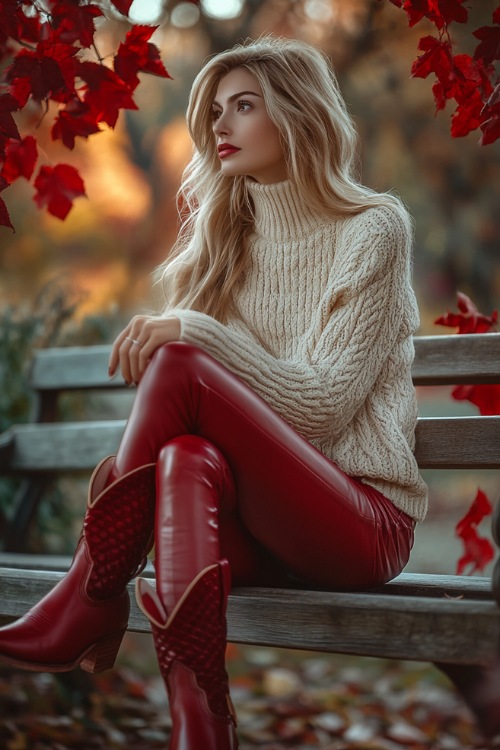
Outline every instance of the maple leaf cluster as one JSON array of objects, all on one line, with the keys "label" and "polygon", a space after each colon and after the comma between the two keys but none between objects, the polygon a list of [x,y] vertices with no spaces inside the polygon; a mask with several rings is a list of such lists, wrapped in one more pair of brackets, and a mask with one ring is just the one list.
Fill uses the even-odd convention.
[{"label": "maple leaf cluster", "polygon": [[[35,189],[34,200],[39,207],[45,207],[54,216],[65,219],[76,197],[85,195],[84,183],[77,170],[69,164],[41,165],[33,178],[38,159],[37,141],[31,134],[21,138],[14,116],[28,106],[36,105],[48,112],[49,102],[56,102],[58,109],[51,130],[52,140],[60,140],[69,150],[74,148],[76,138],[86,138],[102,130],[104,125],[114,128],[121,109],[137,109],[133,96],[139,81],[138,73],[143,72],[170,78],[161,60],[158,48],[149,41],[156,27],[140,25],[132,26],[113,58],[113,67],[108,67],[100,57],[95,44],[96,19],[104,15],[101,7],[87,0],[46,0],[43,5],[35,0],[0,0],[0,63],[7,63],[0,84],[0,193],[20,177],[32,180]],[[5,202],[0,196],[0,225],[13,228]],[[111,0],[121,14],[128,15],[133,0]],[[88,59],[90,49],[95,52],[95,61]]]},{"label": "maple leaf cluster", "polygon": [[[464,553],[457,563],[457,574],[462,574],[467,566],[471,566],[470,573],[482,570],[493,558],[493,548],[488,539],[482,537],[478,534],[477,527],[484,517],[492,513],[492,506],[485,493],[478,489],[477,495],[469,510],[456,526],[456,535],[461,538],[464,546]],[[477,307],[468,296],[461,292],[457,292],[457,312],[448,312],[433,321],[437,324],[456,328],[458,334],[486,333],[495,330],[499,314],[494,310],[490,316],[480,313]],[[455,400],[468,400],[478,408],[481,415],[500,415],[500,384],[487,385],[467,385],[454,387],[451,394]]]},{"label": "maple leaf cluster", "polygon": [[426,78],[431,74],[435,74],[436,80],[432,88],[437,111],[444,109],[448,100],[455,100],[456,108],[451,119],[451,136],[456,137],[464,136],[480,127],[482,133],[480,142],[484,147],[500,138],[500,79],[495,70],[495,64],[500,58],[500,6],[492,13],[492,25],[480,27],[471,33],[478,41],[473,54],[454,54],[453,43],[449,30],[450,24],[454,22],[465,24],[468,20],[468,12],[463,0],[390,0],[393,4],[406,11],[410,27],[425,18],[435,25],[438,36],[428,35],[421,38],[418,47],[423,53],[413,63],[411,72],[414,77]]}]

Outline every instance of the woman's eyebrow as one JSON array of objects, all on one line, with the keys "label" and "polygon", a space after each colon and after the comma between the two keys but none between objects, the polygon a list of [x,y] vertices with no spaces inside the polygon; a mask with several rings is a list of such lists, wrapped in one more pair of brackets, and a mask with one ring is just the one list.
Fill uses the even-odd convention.
[{"label": "woman's eyebrow", "polygon": [[[251,91],[241,91],[243,92],[239,92],[232,95],[228,98],[228,103],[230,103],[242,96],[245,95],[250,95],[262,98],[261,95]],[[212,104],[220,107],[221,106],[215,99]]]}]

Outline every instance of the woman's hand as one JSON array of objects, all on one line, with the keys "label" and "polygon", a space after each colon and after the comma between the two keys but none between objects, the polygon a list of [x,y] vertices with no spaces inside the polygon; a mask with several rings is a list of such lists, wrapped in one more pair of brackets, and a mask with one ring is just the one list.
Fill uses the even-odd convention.
[{"label": "woman's hand", "polygon": [[134,317],[121,333],[117,337],[113,344],[109,362],[109,374],[111,378],[119,367],[127,384],[138,384],[152,356],[156,349],[166,343],[179,340],[180,336],[180,321],[175,317],[160,318],[153,316],[138,315]]}]

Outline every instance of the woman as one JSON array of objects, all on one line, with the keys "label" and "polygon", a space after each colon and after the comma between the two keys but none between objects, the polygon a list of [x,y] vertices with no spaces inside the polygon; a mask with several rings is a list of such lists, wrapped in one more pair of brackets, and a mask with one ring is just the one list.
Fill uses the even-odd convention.
[{"label": "woman", "polygon": [[139,578],[136,589],[139,604],[151,622],[160,666],[169,693],[173,724],[170,750],[227,750],[238,747],[224,661],[226,603],[231,581],[237,585],[312,585],[351,591],[376,586],[399,574],[410,557],[415,524],[426,516],[427,492],[412,453],[417,412],[410,371],[418,312],[411,284],[411,233],[408,215],[397,198],[362,187],[353,177],[355,134],[334,76],[323,54],[299,41],[264,38],[217,55],[206,64],[193,84],[187,118],[195,149],[180,191],[183,221],[179,237],[157,280],[166,298],[161,316],[135,316],[113,343],[109,375],[120,369],[127,383],[138,385],[136,400],[116,457],[104,459],[93,474],[83,532],[70,572],[27,616],[0,631],[0,655],[5,661],[30,669],[62,671],[78,665],[93,671],[112,666],[128,620],[126,587],[155,543],[156,590]]}]

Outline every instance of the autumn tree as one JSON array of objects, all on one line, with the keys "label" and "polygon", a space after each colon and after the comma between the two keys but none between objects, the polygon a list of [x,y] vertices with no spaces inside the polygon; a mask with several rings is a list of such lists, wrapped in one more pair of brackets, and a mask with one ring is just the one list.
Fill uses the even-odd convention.
[{"label": "autumn tree", "polygon": [[482,131],[480,143],[484,146],[492,143],[500,137],[500,83],[494,65],[500,58],[500,6],[492,13],[492,25],[480,27],[471,33],[477,41],[473,55],[462,53],[454,54],[454,45],[450,29],[452,23],[468,23],[468,12],[463,0],[390,0],[393,4],[407,12],[410,27],[426,18],[436,27],[436,35],[426,35],[420,39],[419,48],[422,53],[413,64],[411,73],[415,77],[427,78],[431,74],[435,75],[436,80],[432,87],[437,110],[443,110],[448,100],[454,100],[457,106],[451,122],[451,136],[461,137],[478,128]]},{"label": "autumn tree", "polygon": [[[113,57],[112,66],[100,56],[95,39],[96,21],[105,14],[102,6],[82,0],[53,0],[44,4],[33,1],[0,0],[0,58],[5,65],[0,102],[0,191],[20,177],[33,180],[36,204],[60,219],[65,219],[75,198],[85,194],[83,180],[74,167],[64,163],[53,166],[41,165],[34,177],[38,156],[37,143],[34,135],[21,136],[14,116],[32,106],[39,107],[40,117],[53,116],[52,139],[61,141],[69,149],[73,149],[76,137],[87,138],[107,126],[113,128],[122,109],[138,109],[132,96],[139,83],[138,72],[145,72],[164,77],[170,77],[160,58],[159,49],[149,41],[156,27],[150,26],[132,26]],[[133,0],[112,0],[113,7],[126,16]],[[5,202],[0,198],[0,225],[12,226]]]}]

